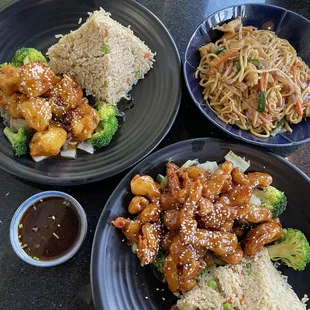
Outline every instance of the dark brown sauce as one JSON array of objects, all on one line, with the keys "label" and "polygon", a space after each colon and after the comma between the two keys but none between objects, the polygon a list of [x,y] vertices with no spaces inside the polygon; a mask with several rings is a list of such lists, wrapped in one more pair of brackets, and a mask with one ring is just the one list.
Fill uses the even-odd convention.
[{"label": "dark brown sauce", "polygon": [[72,246],[75,242],[78,236],[80,228],[80,224],[79,217],[73,209],[71,203],[63,198],[59,197],[49,197],[47,198],[41,199],[32,205],[24,214],[19,224],[18,233],[20,243],[23,249],[28,255],[37,260],[48,261],[59,257],[66,253]]}]

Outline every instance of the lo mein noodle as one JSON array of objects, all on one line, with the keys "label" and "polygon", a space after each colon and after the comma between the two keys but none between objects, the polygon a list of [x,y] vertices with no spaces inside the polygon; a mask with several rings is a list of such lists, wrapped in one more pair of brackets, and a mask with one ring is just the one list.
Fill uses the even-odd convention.
[{"label": "lo mein noodle", "polygon": [[267,30],[259,30],[251,26],[243,26],[240,17],[219,27],[213,28],[225,33],[222,37],[214,43],[210,43],[200,48],[201,60],[194,77],[200,78],[200,84],[203,88],[203,97],[208,102],[210,107],[223,122],[236,125],[244,130],[248,130],[254,135],[261,138],[267,138],[286,131],[292,131],[290,124],[297,124],[310,115],[310,69],[297,55],[295,50],[288,41],[277,37],[275,33]]}]

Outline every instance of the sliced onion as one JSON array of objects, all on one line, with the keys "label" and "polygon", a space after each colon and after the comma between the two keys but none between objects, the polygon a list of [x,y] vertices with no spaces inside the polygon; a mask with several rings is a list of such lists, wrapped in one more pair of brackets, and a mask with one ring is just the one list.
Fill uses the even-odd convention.
[{"label": "sliced onion", "polygon": [[39,162],[44,160],[45,159],[49,157],[50,156],[32,156],[32,158],[35,162]]},{"label": "sliced onion", "polygon": [[94,148],[90,143],[86,142],[82,142],[78,144],[77,148],[83,150],[88,153],[93,154],[94,152]]},{"label": "sliced onion", "polygon": [[260,206],[261,205],[261,201],[258,197],[253,194],[252,195],[250,201],[250,203],[256,205]]},{"label": "sliced onion", "polygon": [[10,129],[14,130],[12,131],[17,131],[21,128],[26,128],[27,126],[26,121],[24,119],[18,118],[10,118],[10,121],[9,125]]},{"label": "sliced onion", "polygon": [[76,148],[69,148],[65,150],[62,150],[60,154],[61,156],[62,157],[71,159],[75,159],[76,157]]}]

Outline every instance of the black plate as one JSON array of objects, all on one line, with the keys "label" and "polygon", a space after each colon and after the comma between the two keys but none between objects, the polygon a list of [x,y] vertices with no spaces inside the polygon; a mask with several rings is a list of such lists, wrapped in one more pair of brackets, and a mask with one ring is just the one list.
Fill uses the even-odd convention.
[{"label": "black plate", "polygon": [[[152,310],[159,309],[168,310],[176,300],[175,296],[154,275],[151,267],[141,267],[138,258],[132,253],[131,248],[127,246],[122,233],[111,225],[111,221],[119,216],[128,216],[127,209],[129,201],[133,197],[129,189],[129,182],[135,174],[149,174],[155,178],[158,173],[165,174],[165,164],[169,159],[181,165],[188,159],[198,158],[201,162],[208,160],[220,162],[229,150],[251,161],[251,169],[270,173],[274,180],[273,185],[286,193],[288,200],[288,208],[280,218],[284,227],[300,228],[310,240],[310,198],[307,194],[310,188],[310,181],[306,175],[286,160],[276,155],[260,151],[253,147],[231,143],[209,138],[200,138],[177,143],[160,150],[146,158],[127,174],[116,189],[108,201],[100,218],[95,235],[92,252],[91,271],[92,294],[96,309],[115,309],[119,310],[138,309],[145,309]],[[289,282],[293,287],[296,293],[302,298],[304,293],[310,295],[309,281],[310,277],[310,267],[308,266],[304,272],[298,272],[284,267],[280,268],[289,278]]]},{"label": "black plate", "polygon": [[0,63],[10,60],[17,48],[24,46],[33,47],[46,52],[48,47],[57,42],[55,35],[66,33],[79,27],[78,21],[81,16],[85,22],[88,12],[93,11],[101,7],[112,13],[112,17],[126,26],[130,25],[136,35],[146,42],[153,52],[157,52],[155,66],[147,75],[145,79],[138,82],[131,93],[136,105],[131,109],[126,111],[126,120],[117,133],[110,145],[92,155],[80,151],[76,160],[67,160],[59,158],[52,158],[36,164],[30,157],[15,158],[9,143],[0,130],[0,167],[13,174],[32,181],[48,184],[67,185],[86,183],[103,179],[118,173],[131,166],[154,149],[167,133],[172,125],[178,111],[181,95],[180,57],[174,42],[166,28],[155,15],[135,1],[121,0],[110,1],[106,0],[24,0],[15,2],[8,6],[1,2],[0,7]]}]

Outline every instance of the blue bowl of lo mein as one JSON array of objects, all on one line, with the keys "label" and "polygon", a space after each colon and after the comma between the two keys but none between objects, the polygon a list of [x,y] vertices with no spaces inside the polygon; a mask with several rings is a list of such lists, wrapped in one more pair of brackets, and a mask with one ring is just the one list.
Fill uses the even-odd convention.
[{"label": "blue bowl of lo mein", "polygon": [[310,140],[310,110],[310,21],[295,13],[276,6],[257,4],[250,4],[230,7],[215,13],[206,19],[195,31],[188,44],[185,55],[184,74],[187,86],[192,98],[204,115],[212,122],[227,133],[243,141],[263,146],[290,146],[300,144]]}]

